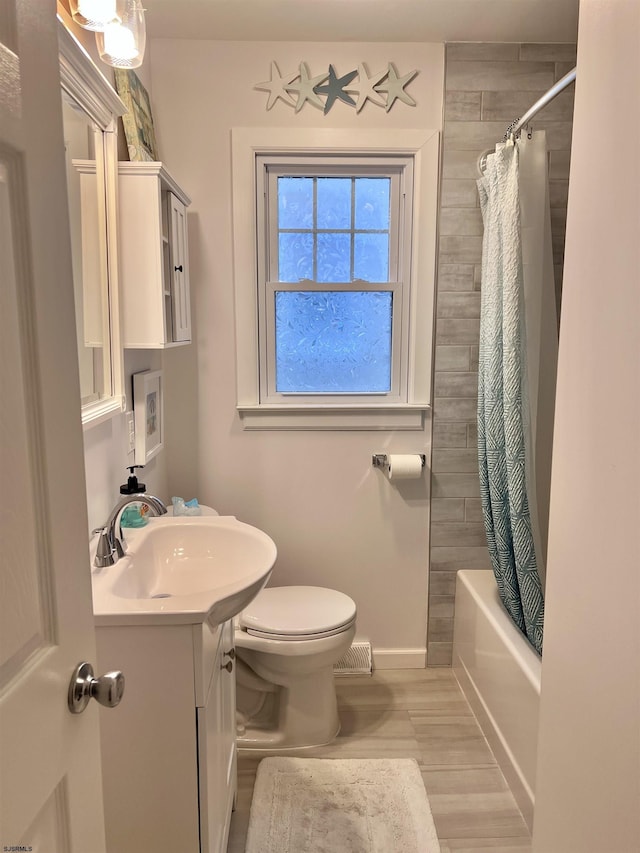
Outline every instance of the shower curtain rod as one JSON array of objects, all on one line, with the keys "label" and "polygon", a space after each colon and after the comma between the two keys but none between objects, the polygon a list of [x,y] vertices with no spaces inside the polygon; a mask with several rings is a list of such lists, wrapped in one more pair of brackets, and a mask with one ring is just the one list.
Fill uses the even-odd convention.
[{"label": "shower curtain rod", "polygon": [[576,69],[575,67],[551,87],[522,117],[514,120],[508,127],[504,137],[504,142],[511,136],[515,136],[535,115],[562,91],[576,79]]}]

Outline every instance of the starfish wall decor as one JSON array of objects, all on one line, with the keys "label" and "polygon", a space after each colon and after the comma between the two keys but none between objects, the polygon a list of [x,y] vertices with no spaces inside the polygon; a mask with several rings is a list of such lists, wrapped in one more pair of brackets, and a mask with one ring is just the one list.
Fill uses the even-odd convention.
[{"label": "starfish wall decor", "polygon": [[320,110],[326,115],[338,100],[349,106],[354,106],[358,114],[367,102],[384,108],[387,113],[397,100],[411,107],[416,105],[415,101],[405,90],[407,86],[418,74],[418,69],[399,77],[394,64],[389,62],[384,70],[370,75],[366,63],[359,63],[356,69],[339,76],[331,63],[328,70],[316,76],[311,76],[307,62],[301,62],[296,72],[281,74],[276,61],[271,61],[270,80],[254,85],[255,90],[268,92],[267,110],[271,109],[278,100],[291,107],[298,113],[307,102]]}]

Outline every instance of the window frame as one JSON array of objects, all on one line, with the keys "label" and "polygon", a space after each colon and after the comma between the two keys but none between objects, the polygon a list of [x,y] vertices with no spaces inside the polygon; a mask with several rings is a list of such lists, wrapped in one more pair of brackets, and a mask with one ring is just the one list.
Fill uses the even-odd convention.
[{"label": "window frame", "polygon": [[[440,134],[437,130],[301,128],[245,128],[232,128],[232,186],[234,277],[237,365],[237,409],[244,429],[354,429],[359,430],[424,429],[425,413],[431,408],[438,180]],[[303,156],[345,157],[356,153],[375,158],[392,156],[412,158],[414,179],[410,266],[411,276],[409,297],[402,309],[408,313],[406,337],[406,387],[401,400],[372,400],[368,394],[363,401],[327,401],[324,395],[313,395],[315,402],[265,402],[260,400],[260,350],[265,336],[259,332],[258,290],[258,256],[264,249],[256,208],[257,187],[256,158],[278,156],[292,158]]]},{"label": "window frame", "polygon": [[[256,195],[258,200],[264,199],[264,205],[257,201],[258,265],[258,311],[260,404],[289,406],[314,405],[380,405],[405,402],[407,398],[409,303],[411,251],[411,228],[413,192],[413,161],[411,157],[393,155],[382,157],[354,154],[336,157],[328,156],[270,154],[256,156]],[[304,292],[364,292],[383,291],[392,293],[391,366],[391,389],[386,392],[348,392],[332,394],[327,393],[277,392],[276,384],[275,308],[275,291]],[[277,186],[279,177],[390,177],[389,277],[385,282],[370,282],[357,279],[347,282],[321,282],[309,279],[292,282],[278,281],[278,239],[279,235]]]}]

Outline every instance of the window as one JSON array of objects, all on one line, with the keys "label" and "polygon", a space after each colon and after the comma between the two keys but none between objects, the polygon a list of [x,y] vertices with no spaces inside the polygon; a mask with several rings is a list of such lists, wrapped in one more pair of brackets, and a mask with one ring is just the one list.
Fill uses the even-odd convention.
[{"label": "window", "polygon": [[406,375],[408,334],[409,272],[411,253],[412,163],[409,158],[294,158],[258,157],[257,162],[257,195],[265,201],[258,208],[258,268],[260,351],[260,402],[299,406],[303,403],[398,402],[406,398]]},{"label": "window", "polygon": [[291,429],[420,429],[430,401],[437,194],[438,132],[430,131],[239,128],[233,129],[233,208],[238,404],[244,428]]}]

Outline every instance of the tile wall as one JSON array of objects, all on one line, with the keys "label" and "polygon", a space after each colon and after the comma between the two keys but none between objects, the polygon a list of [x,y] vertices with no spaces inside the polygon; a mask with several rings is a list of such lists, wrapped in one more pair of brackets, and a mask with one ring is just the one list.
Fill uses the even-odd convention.
[{"label": "tile wall", "polygon": [[[477,365],[478,360],[482,223],[476,186],[478,157],[502,138],[512,120],[524,114],[535,101],[576,64],[576,46],[572,44],[453,43],[446,45],[445,97],[440,218],[432,468],[432,503],[428,641],[428,666],[445,666],[451,663],[453,632],[455,578],[457,570],[490,568],[480,504],[476,441]],[[573,84],[540,112],[533,123],[534,129],[546,129],[550,155],[550,200],[557,296],[560,300],[568,186],[574,88]]]}]

